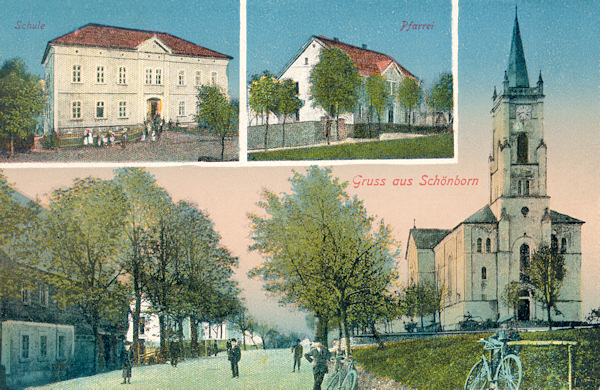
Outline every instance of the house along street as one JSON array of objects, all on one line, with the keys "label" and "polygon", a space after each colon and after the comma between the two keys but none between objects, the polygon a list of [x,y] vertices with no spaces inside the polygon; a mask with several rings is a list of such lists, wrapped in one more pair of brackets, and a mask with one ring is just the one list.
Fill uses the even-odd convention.
[{"label": "house along street", "polygon": [[70,380],[39,387],[33,387],[28,389],[90,390],[115,389],[137,390],[146,389],[160,390],[183,389],[187,390],[194,389],[233,389],[266,390],[283,389],[287,390],[300,389],[304,390],[312,388],[313,383],[312,366],[303,358],[300,371],[292,372],[293,359],[290,349],[272,349],[243,351],[239,367],[240,377],[232,378],[230,366],[226,352],[221,352],[215,357],[190,358],[180,362],[175,368],[170,363],[144,366],[133,366],[131,384],[121,384],[123,379],[120,370]]}]

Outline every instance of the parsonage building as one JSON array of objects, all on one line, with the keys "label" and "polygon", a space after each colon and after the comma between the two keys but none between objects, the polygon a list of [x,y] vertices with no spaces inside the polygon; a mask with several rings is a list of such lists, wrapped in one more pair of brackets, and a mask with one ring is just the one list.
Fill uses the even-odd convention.
[{"label": "parsonage building", "polygon": [[88,24],[72,32],[49,41],[42,60],[45,70],[45,86],[48,100],[44,118],[44,133],[55,132],[59,134],[84,134],[88,131],[103,132],[134,126],[141,126],[145,120],[158,118],[185,126],[194,125],[197,112],[197,88],[202,85],[218,86],[226,93],[228,88],[227,67],[231,57],[198,45],[164,32],[131,29],[94,24]]},{"label": "parsonage building", "polygon": [[515,16],[508,66],[501,91],[493,93],[493,145],[490,160],[490,198],[488,204],[452,229],[412,229],[409,234],[406,256],[410,283],[430,282],[445,290],[440,321],[445,329],[457,328],[460,321],[471,316],[478,319],[495,321],[512,316],[521,321],[547,320],[546,310],[534,300],[530,289],[524,288],[520,291],[518,308],[512,309],[503,304],[502,295],[511,282],[527,282],[527,270],[532,256],[543,244],[564,255],[566,272],[557,306],[559,313],[551,315],[554,321],[581,321],[581,229],[583,221],[552,210],[547,192],[547,146],[544,140],[543,82],[541,72],[535,85],[530,86],[517,16]]}]

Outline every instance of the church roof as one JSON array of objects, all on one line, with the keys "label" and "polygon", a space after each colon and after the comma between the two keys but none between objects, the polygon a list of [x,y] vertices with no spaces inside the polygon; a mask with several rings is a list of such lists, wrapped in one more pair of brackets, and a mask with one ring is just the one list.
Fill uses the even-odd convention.
[{"label": "church roof", "polygon": [[487,205],[466,219],[462,223],[474,224],[481,223],[497,223],[497,220],[495,216],[488,205]]},{"label": "church roof", "polygon": [[142,43],[151,38],[156,37],[170,48],[174,54],[199,57],[205,57],[231,59],[234,58],[229,56],[206,48],[164,32],[145,30],[141,30],[109,26],[91,23],[84,26],[74,31],[56,38],[48,42],[42,61],[44,63],[49,50],[50,46],[55,44],[70,45],[78,45],[94,47],[102,47],[134,50]]},{"label": "church roof", "polygon": [[364,46],[360,47],[348,44],[340,41],[336,38],[332,39],[320,35],[318,36],[312,36],[294,56],[284,67],[277,77],[281,77],[283,74],[306,49],[313,40],[317,40],[323,45],[327,47],[335,47],[345,52],[351,58],[360,74],[367,77],[372,75],[379,74],[392,65],[397,66],[399,71],[406,77],[417,78],[393,58],[389,55],[368,49]]},{"label": "church roof", "polygon": [[447,235],[451,232],[451,230],[445,229],[420,229],[412,228],[409,233],[409,237],[411,234],[418,249],[432,249]]},{"label": "church roof", "polygon": [[564,214],[562,214],[552,210],[550,210],[551,215],[551,223],[566,223],[577,224],[581,224],[585,223],[585,222],[569,216]]},{"label": "church roof", "polygon": [[515,19],[512,39],[507,72],[509,87],[520,87],[529,88],[529,82],[525,58],[520,32],[516,9],[515,10]]}]

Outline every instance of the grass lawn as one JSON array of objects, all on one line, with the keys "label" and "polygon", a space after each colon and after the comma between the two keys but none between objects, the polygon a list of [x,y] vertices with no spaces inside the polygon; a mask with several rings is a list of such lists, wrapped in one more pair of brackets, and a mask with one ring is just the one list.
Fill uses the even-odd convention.
[{"label": "grass lawn", "polygon": [[339,160],[362,159],[409,159],[432,158],[452,158],[454,149],[453,140],[453,134],[442,134],[415,138],[386,141],[381,141],[303,148],[249,153],[248,161],[275,160]]},{"label": "grass lawn", "polygon": [[[355,358],[364,368],[381,376],[393,379],[411,388],[421,390],[447,390],[462,389],[471,367],[480,359],[483,352],[482,344],[475,342],[481,338],[486,338],[491,334],[479,334],[460,336],[432,338],[399,342],[387,344],[384,352],[374,347],[356,349],[353,354]],[[562,340],[577,341],[578,345],[572,348],[573,358],[573,389],[596,390],[600,387],[600,329],[580,329],[548,332],[522,333],[522,338],[526,340]],[[566,346],[523,346],[520,355],[524,371],[521,389],[568,389],[568,351]]]}]

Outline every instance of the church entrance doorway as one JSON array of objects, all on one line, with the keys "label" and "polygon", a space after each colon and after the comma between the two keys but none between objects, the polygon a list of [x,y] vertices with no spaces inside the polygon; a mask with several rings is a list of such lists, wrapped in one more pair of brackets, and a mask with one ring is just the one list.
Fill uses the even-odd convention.
[{"label": "church entrance doorway", "polygon": [[148,99],[148,118],[153,118],[158,115],[158,116],[162,116],[162,102],[160,99],[156,98],[150,98],[152,99]]},{"label": "church entrance doorway", "polygon": [[530,319],[530,302],[529,298],[521,298],[519,301],[518,311],[517,316],[517,320],[520,321],[529,321]]}]

